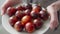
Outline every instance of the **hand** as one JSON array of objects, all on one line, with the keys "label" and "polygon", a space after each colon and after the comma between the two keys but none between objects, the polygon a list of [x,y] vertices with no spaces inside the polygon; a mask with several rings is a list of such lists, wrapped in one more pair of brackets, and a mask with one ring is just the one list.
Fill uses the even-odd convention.
[{"label": "hand", "polygon": [[50,15],[51,19],[50,20],[50,29],[54,29],[57,28],[58,24],[59,26],[58,19],[57,12],[59,9],[59,7],[60,1],[59,3],[57,2],[56,2],[52,4],[47,7],[47,10]]},{"label": "hand", "polygon": [[1,8],[2,12],[1,10],[2,13],[0,14],[4,15],[6,12],[7,8],[17,4],[21,3],[21,0],[6,0],[4,4],[3,4]]}]

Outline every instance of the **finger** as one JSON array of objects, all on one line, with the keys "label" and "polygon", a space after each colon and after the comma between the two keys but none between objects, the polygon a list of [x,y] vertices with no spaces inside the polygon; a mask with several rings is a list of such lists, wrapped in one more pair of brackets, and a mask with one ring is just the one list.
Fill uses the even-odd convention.
[{"label": "finger", "polygon": [[6,0],[2,6],[1,7],[1,15],[5,14],[5,12],[8,6],[8,1]]},{"label": "finger", "polygon": [[3,9],[2,7],[1,11],[1,15],[4,15],[6,10],[5,8]]}]

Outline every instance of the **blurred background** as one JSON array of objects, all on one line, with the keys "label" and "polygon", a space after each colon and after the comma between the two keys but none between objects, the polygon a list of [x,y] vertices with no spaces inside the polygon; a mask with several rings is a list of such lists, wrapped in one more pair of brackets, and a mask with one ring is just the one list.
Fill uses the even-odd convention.
[{"label": "blurred background", "polygon": [[[47,7],[47,6],[57,0],[48,0],[50,1],[43,0],[39,0],[41,4],[43,7]],[[1,9],[0,11],[0,34],[9,34],[4,28],[2,25],[1,18],[2,18],[1,13]],[[60,34],[60,25],[56,31],[53,31],[49,30],[43,34]],[[1,8],[2,4],[7,0],[0,0],[0,8]],[[34,2],[35,2],[35,1],[34,0]],[[43,1],[43,2],[42,3],[42,1]],[[46,5],[45,6],[45,4],[46,4]],[[60,15],[60,12],[59,13]],[[59,17],[60,17],[60,16],[59,15]],[[59,19],[60,21],[60,18]]]}]

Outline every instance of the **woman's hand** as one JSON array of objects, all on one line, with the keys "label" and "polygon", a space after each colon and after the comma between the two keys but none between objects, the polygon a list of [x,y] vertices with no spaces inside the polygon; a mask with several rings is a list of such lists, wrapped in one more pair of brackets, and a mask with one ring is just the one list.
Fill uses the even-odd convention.
[{"label": "woman's hand", "polygon": [[57,1],[53,3],[47,7],[47,10],[50,15],[51,19],[50,20],[50,29],[53,29],[57,28],[58,24],[59,25],[58,19],[57,12],[60,8],[60,1]]},{"label": "woman's hand", "polygon": [[55,10],[50,6],[48,6],[47,9],[48,13],[49,13],[51,18],[50,21],[50,29],[55,29],[58,25],[59,24],[58,21],[57,11]]}]

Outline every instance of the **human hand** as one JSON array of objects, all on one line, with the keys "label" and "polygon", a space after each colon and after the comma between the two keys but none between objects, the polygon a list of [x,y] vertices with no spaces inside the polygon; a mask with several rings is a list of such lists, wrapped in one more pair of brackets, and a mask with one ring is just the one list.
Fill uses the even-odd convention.
[{"label": "human hand", "polygon": [[6,12],[7,8],[15,5],[21,3],[21,0],[6,0],[2,6],[1,9],[1,13],[3,16]]},{"label": "human hand", "polygon": [[50,29],[54,29],[58,27],[57,26],[59,25],[58,19],[57,12],[59,9],[60,4],[59,6],[60,3],[60,2],[58,3],[59,2],[54,2],[56,3],[53,3],[47,7],[47,10],[50,15],[51,19],[50,20]]}]

